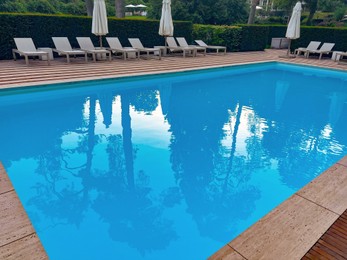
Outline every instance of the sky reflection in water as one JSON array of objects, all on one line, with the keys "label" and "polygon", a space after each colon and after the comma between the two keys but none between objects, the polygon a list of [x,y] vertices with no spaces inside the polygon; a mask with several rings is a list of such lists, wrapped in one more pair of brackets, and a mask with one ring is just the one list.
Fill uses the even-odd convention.
[{"label": "sky reflection in water", "polygon": [[160,77],[75,84],[75,88],[0,96],[0,157],[31,220],[51,259],[205,259],[327,168],[346,154],[347,133],[347,87],[345,74],[312,70],[308,68],[271,64],[185,74]]}]

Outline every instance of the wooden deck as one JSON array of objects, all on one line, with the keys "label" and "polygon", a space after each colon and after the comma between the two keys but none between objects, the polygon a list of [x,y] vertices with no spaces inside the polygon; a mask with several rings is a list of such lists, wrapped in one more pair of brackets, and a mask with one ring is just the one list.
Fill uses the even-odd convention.
[{"label": "wooden deck", "polygon": [[26,66],[24,60],[10,61],[0,61],[0,88],[4,88],[35,85],[88,80],[106,78],[113,78],[136,75],[153,74],[193,70],[200,68],[220,67],[233,65],[266,61],[280,61],[299,64],[308,64],[314,66],[319,66],[344,70],[347,70],[347,65],[340,65],[329,59],[320,60],[299,58],[293,59],[280,59],[279,55],[286,53],[282,50],[270,50],[263,52],[252,52],[230,53],[226,55],[209,55],[205,56],[199,55],[195,58],[187,57],[188,58],[176,57],[164,57],[160,60],[155,59],[145,60],[126,60],[118,59],[111,62],[107,61],[99,61],[95,63],[91,62],[85,63],[83,58],[72,59],[71,63],[67,64],[65,59],[61,58],[53,60],[49,66],[45,61],[31,60],[29,66]]},{"label": "wooden deck", "polygon": [[[345,158],[325,172],[259,221],[216,253],[209,259],[301,259],[310,249],[316,251],[322,250],[322,246],[327,244],[326,240],[319,242],[319,238],[325,233],[330,241],[336,241],[338,235],[331,237],[331,233],[337,234],[335,230],[341,230],[339,245],[343,242],[347,234],[341,226],[342,222],[346,222],[346,216],[344,215],[332,232],[326,231],[347,208],[347,156]],[[184,71],[202,68],[220,67],[240,64],[271,61],[279,61],[338,69],[346,71],[347,66],[338,64],[328,59],[323,60],[298,58],[294,59],[280,59],[278,55],[285,54],[284,50],[268,50],[264,52],[238,53],[229,53],[225,55],[216,55],[200,56],[195,58],[165,57],[161,60],[121,60],[83,63],[83,59],[74,60],[67,65],[64,59],[54,60],[49,67],[45,61],[31,61],[30,66],[26,66],[24,60],[12,61],[0,61],[0,89],[21,87],[62,82],[67,82],[106,78]],[[1,164],[0,166],[0,259],[44,259],[48,258],[14,190]],[[319,250],[314,246],[317,241]]]},{"label": "wooden deck", "polygon": [[338,219],[325,233],[316,243],[306,254],[302,259],[304,260],[327,259],[339,259],[337,260],[347,259],[347,209]]}]

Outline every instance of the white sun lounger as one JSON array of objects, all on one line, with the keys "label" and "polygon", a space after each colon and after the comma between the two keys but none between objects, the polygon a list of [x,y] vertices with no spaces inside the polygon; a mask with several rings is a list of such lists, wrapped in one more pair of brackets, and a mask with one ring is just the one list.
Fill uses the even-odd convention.
[{"label": "white sun lounger", "polygon": [[200,46],[204,47],[208,49],[216,50],[217,55],[221,49],[221,52],[222,50],[225,55],[226,53],[226,49],[228,49],[224,46],[223,46],[207,45],[204,41],[200,40],[195,40],[196,43]]},{"label": "white sun lounger", "polygon": [[202,46],[192,45],[188,45],[188,44],[185,38],[183,37],[176,37],[176,39],[178,43],[181,47],[191,47],[196,49],[196,53],[197,55],[198,51],[202,51],[203,54],[205,57],[207,48]]},{"label": "white sun lounger", "polygon": [[306,48],[302,47],[298,48],[294,50],[294,55],[299,56],[301,54],[303,54],[305,57],[306,51],[311,50],[317,50],[319,46],[321,43],[322,42],[315,41],[311,41]]},{"label": "white sun lounger", "polygon": [[174,38],[175,37],[167,37],[166,40],[168,47],[169,51],[172,52],[182,52],[184,58],[186,57],[186,53],[188,54],[192,54],[195,58],[197,49],[192,47],[186,47],[178,46]]},{"label": "white sun lounger", "polygon": [[312,54],[319,54],[319,59],[321,59],[323,54],[330,54],[332,50],[335,45],[335,43],[323,43],[323,44],[319,50],[306,50],[305,56],[307,57],[305,58],[309,58],[309,55]]},{"label": "white sun lounger", "polygon": [[128,58],[130,53],[134,53],[137,58],[139,59],[140,53],[141,52],[137,49],[129,47],[123,47],[120,42],[118,38],[119,37],[106,37],[106,39],[110,47],[109,50],[111,50],[114,54],[121,53],[123,57],[123,58],[125,61],[128,55]]},{"label": "white sun lounger", "polygon": [[144,47],[139,38],[128,38],[129,41],[133,48],[139,50],[140,54],[141,52],[145,52],[147,54],[147,58],[149,58],[149,54],[151,53],[155,54],[157,53],[159,54],[158,58],[161,59],[161,52],[160,48],[148,48]]},{"label": "white sun lounger", "polygon": [[95,63],[96,61],[96,55],[100,55],[100,56],[104,54],[109,56],[109,60],[111,61],[112,60],[111,51],[104,49],[99,49],[95,48],[90,38],[91,37],[76,37],[76,38],[81,49],[85,51],[89,54],[92,54],[93,60]]},{"label": "white sun lounger", "polygon": [[70,55],[75,56],[80,55],[84,55],[85,57],[85,59],[86,63],[88,59],[87,54],[87,52],[83,50],[77,49],[73,49],[67,37],[52,37],[53,42],[55,46],[55,50],[54,48],[53,51],[58,53],[58,55],[65,55],[67,59],[67,63],[70,63]]},{"label": "white sun lounger", "polygon": [[35,57],[40,57],[45,56],[47,61],[48,65],[50,64],[50,60],[49,53],[44,51],[41,51],[37,50],[33,42],[32,38],[14,38],[14,39],[17,49],[12,49],[13,57],[15,61],[16,59],[16,53],[20,55],[20,56],[24,56],[25,58],[26,65],[29,65],[29,61],[28,57],[30,56]]}]

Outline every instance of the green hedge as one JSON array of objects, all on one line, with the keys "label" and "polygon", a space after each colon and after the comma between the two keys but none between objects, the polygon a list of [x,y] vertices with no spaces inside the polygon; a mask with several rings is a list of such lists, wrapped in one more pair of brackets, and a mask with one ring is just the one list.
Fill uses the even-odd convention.
[{"label": "green hedge", "polygon": [[306,47],[310,41],[317,41],[324,42],[335,43],[333,50],[347,51],[347,28],[340,28],[314,27],[303,26],[301,29],[301,34],[300,38],[292,41],[291,50],[300,47]]},{"label": "green hedge", "polygon": [[[13,40],[16,37],[32,37],[37,47],[54,47],[51,38],[53,36],[65,36],[69,38],[73,47],[78,47],[76,36],[90,36],[96,46],[98,46],[98,38],[91,33],[91,27],[92,19],[88,17],[60,15],[11,14],[5,13],[0,13],[0,59],[8,59],[12,58],[11,49],[15,47]],[[227,46],[228,51],[256,51],[263,50],[271,44],[271,39],[278,37],[285,37],[286,26],[280,25],[244,25],[230,26],[196,25],[193,26],[191,22],[175,21],[174,24],[175,32],[175,36],[185,37],[190,44],[196,39],[201,39],[212,45],[220,45]],[[131,46],[126,38],[135,37],[139,37],[145,46],[164,45],[164,38],[158,35],[159,21],[155,20],[141,20],[109,18],[109,32],[108,36],[118,36],[124,46]],[[299,47],[307,46],[310,41],[332,42],[336,44],[334,50],[347,51],[347,29],[343,28],[311,27],[303,26],[301,29],[301,38],[292,41],[291,49]],[[102,43],[106,46],[106,42]]]},{"label": "green hedge", "polygon": [[237,26],[221,26],[207,25],[193,24],[193,39],[196,40],[200,39],[210,45],[217,45],[226,46],[228,51],[239,51],[240,47],[241,35],[241,28]]},{"label": "green hedge", "polygon": [[[45,15],[23,14],[16,14],[0,13],[0,59],[8,59],[12,58],[11,50],[16,47],[12,38],[19,37],[31,37],[37,47],[54,47],[51,36],[64,36],[68,37],[73,47],[78,47],[76,37],[81,36],[90,36],[96,46],[99,46],[98,38],[91,33],[92,18],[88,17],[59,15]],[[130,46],[127,38],[135,37],[140,38],[142,42],[145,46],[164,45],[164,38],[158,35],[159,25],[159,21],[155,20],[139,20],[108,18],[109,34],[106,36],[117,36],[124,46]],[[192,40],[192,22],[174,21],[175,35],[185,37],[188,42]],[[107,46],[104,36],[104,46]]]},{"label": "green hedge", "polygon": [[220,45],[227,46],[228,51],[254,51],[265,50],[267,43],[269,30],[268,26],[250,25],[224,26],[202,25],[193,25],[193,39],[201,39],[205,41],[211,45]]},{"label": "green hedge", "polygon": [[240,51],[261,51],[265,49],[267,44],[269,31],[269,27],[267,26],[255,25],[240,25],[242,28],[242,33],[240,45]]},{"label": "green hedge", "polygon": [[285,37],[287,26],[285,25],[271,25],[267,27],[269,27],[269,31],[267,43],[268,46],[271,46],[271,39],[274,38],[281,38]]},{"label": "green hedge", "polygon": [[[337,50],[346,51],[347,49],[347,28],[343,27],[323,27],[301,26],[301,33],[300,39],[292,40],[291,49],[293,50],[299,47],[304,47],[308,45],[310,41],[315,41],[336,43],[333,50]],[[279,26],[273,26],[269,26],[268,44],[270,44],[272,38],[281,37],[285,37],[287,27],[278,25]]]}]

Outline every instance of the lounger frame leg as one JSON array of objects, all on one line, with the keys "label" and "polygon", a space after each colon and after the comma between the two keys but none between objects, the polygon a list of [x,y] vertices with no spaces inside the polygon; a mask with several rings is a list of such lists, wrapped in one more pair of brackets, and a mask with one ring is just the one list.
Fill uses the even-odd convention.
[{"label": "lounger frame leg", "polygon": [[29,64],[28,55],[24,55],[25,56],[25,60],[27,67]]},{"label": "lounger frame leg", "polygon": [[16,55],[14,51],[12,51],[14,61],[18,60],[16,59]]}]

